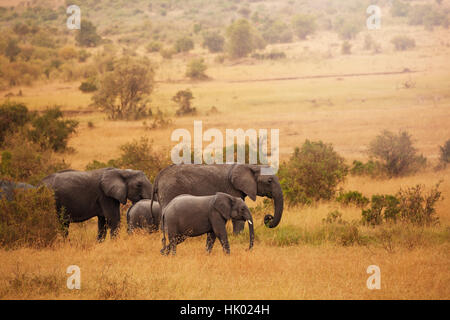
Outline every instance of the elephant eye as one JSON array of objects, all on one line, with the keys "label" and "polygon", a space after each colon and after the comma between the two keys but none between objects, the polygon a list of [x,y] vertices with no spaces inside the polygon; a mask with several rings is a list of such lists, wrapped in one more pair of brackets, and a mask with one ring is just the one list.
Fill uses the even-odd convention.
[{"label": "elephant eye", "polygon": [[273,180],[273,178],[269,178],[268,181],[270,184]]}]

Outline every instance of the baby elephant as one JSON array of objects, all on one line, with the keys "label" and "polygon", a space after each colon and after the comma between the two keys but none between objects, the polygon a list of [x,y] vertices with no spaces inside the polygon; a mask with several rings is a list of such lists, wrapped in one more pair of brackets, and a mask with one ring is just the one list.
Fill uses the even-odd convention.
[{"label": "baby elephant", "polygon": [[137,202],[127,210],[127,217],[128,233],[130,234],[136,229],[144,229],[151,233],[159,229],[161,214],[160,206],[158,202],[153,201],[153,216],[151,209],[151,199],[144,199]]},{"label": "baby elephant", "polygon": [[[214,244],[216,237],[218,237],[226,254],[230,252],[226,229],[226,223],[230,218],[236,221],[248,221],[250,234],[250,244],[249,249],[253,248],[254,236],[254,231],[251,213],[249,209],[241,198],[234,197],[224,193],[219,192],[214,195],[208,196],[203,196],[181,195],[173,199],[163,210],[161,227],[163,234],[161,253],[167,255],[170,251],[174,256],[176,252],[176,245],[182,242],[188,237],[195,237],[207,233],[206,249],[209,254]],[[169,239],[169,245],[166,247],[166,231]]]}]

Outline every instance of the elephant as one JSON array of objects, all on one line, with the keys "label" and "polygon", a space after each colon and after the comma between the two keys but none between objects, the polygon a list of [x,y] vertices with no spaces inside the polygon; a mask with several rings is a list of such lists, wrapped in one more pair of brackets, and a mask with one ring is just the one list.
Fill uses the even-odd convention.
[{"label": "elephant", "polygon": [[13,201],[14,197],[15,191],[20,189],[25,190],[37,188],[34,186],[26,183],[20,182],[17,183],[12,181],[4,180],[0,180],[0,198],[1,200],[4,196],[7,201]]},{"label": "elephant", "polygon": [[[244,200],[247,195],[255,202],[257,196],[264,196],[274,199],[274,215],[265,215],[264,222],[267,227],[272,228],[276,227],[280,222],[283,210],[283,194],[277,175],[261,175],[262,168],[268,166],[243,164],[173,164],[159,172],[155,179],[152,200],[157,199],[162,209],[163,210],[168,203],[177,196],[183,194],[189,194],[199,196],[213,195],[217,192],[223,192],[233,196],[242,198]],[[233,221],[233,230],[236,235],[244,229],[244,221]]]},{"label": "elephant", "polygon": [[[162,211],[162,218],[161,227],[163,234],[161,254],[166,255],[170,253],[176,255],[176,245],[182,242],[188,237],[195,237],[207,233],[206,249],[209,254],[214,244],[216,237],[218,237],[226,254],[230,254],[230,249],[226,229],[226,222],[230,219],[238,220],[243,222],[248,221],[250,242],[249,249],[253,248],[254,238],[254,232],[252,216],[249,209],[241,198],[232,196],[218,191],[215,195],[205,196],[180,195],[174,198]],[[168,247],[166,244],[166,232],[170,241]]]},{"label": "elephant", "polygon": [[160,224],[161,212],[160,207],[158,202],[154,202],[152,210],[150,209],[151,201],[150,199],[143,199],[134,204],[128,209],[127,214],[127,219],[128,233],[130,234],[136,229],[144,229],[151,233],[158,230]]},{"label": "elephant", "polygon": [[98,231],[97,240],[100,242],[105,239],[108,226],[110,229],[112,239],[117,235],[120,219],[120,204],[125,204],[128,199],[135,203],[142,199],[150,199],[152,194],[152,185],[146,176],[142,171],[126,169],[126,170],[111,168],[96,169],[98,170],[87,171],[65,170],[49,175],[42,180],[43,184],[54,190],[57,210],[61,217],[61,223],[63,224],[64,236],[67,237],[70,222],[82,222],[96,216],[98,217]]}]

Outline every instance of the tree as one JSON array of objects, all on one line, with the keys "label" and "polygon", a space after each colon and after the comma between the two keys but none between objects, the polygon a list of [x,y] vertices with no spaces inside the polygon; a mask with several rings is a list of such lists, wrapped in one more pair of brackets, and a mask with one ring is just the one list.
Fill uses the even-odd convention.
[{"label": "tree", "polygon": [[89,47],[95,47],[100,43],[101,37],[97,34],[96,29],[92,22],[89,21],[82,18],[80,28],[76,36],[76,40],[80,46]]},{"label": "tree", "polygon": [[184,90],[181,90],[177,92],[175,96],[172,97],[172,100],[177,103],[179,107],[176,112],[176,115],[179,116],[189,114],[195,114],[196,112],[196,108],[191,107],[191,100],[194,99],[192,92],[188,89]]},{"label": "tree", "polygon": [[397,135],[387,130],[385,130],[370,143],[369,150],[369,154],[375,158],[381,161],[389,176],[400,176],[416,172],[419,169],[424,166],[426,162],[426,158],[421,155],[417,155],[417,149],[413,146],[413,142],[410,134],[405,131],[401,132]]},{"label": "tree", "polygon": [[202,47],[204,48],[208,48],[208,50],[212,53],[222,52],[224,47],[225,42],[225,38],[217,32],[209,32],[203,34],[203,42]]},{"label": "tree", "polygon": [[314,33],[315,32],[317,28],[314,16],[303,14],[299,14],[294,17],[292,22],[294,31],[299,38],[303,40],[309,35]]},{"label": "tree", "polygon": [[231,58],[241,58],[246,56],[254,50],[252,30],[250,23],[244,19],[239,19],[231,24],[227,29],[226,34],[228,42],[227,44],[227,48]]},{"label": "tree", "polygon": [[154,72],[148,60],[144,59],[133,59],[129,57],[122,57],[114,66],[114,70],[106,73],[99,82],[99,88],[92,98],[93,102],[107,114],[111,120],[125,119],[138,119],[147,116],[147,107],[144,101],[145,95],[150,95],[154,87]]},{"label": "tree", "polygon": [[190,61],[187,67],[186,76],[192,79],[199,79],[199,80],[203,79],[207,79],[208,77],[205,73],[207,67],[205,63],[203,58],[197,58]]},{"label": "tree", "polygon": [[20,48],[18,45],[18,40],[14,38],[9,38],[5,49],[5,56],[9,58],[10,62],[16,61],[15,60],[16,56],[21,52]]},{"label": "tree", "polygon": [[415,47],[416,45],[415,40],[407,36],[399,35],[401,36],[397,36],[392,39],[391,38],[391,42],[394,46],[396,51],[404,51]]}]

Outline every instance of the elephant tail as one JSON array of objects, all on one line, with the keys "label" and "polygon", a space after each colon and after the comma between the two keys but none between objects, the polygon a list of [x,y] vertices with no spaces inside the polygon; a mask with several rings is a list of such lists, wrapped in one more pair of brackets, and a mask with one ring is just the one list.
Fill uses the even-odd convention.
[{"label": "elephant tail", "polygon": [[166,244],[165,226],[165,217],[162,213],[161,220],[161,229],[163,234],[162,243],[163,246],[161,250],[161,254],[166,255],[168,252]]}]

